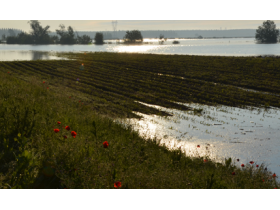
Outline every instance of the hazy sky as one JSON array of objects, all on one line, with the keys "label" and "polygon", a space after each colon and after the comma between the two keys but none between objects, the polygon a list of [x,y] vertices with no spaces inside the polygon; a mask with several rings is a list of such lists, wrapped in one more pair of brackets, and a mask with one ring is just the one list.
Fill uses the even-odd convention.
[{"label": "hazy sky", "polygon": [[[135,29],[140,30],[178,30],[201,29],[223,29],[221,30],[230,29],[255,29],[262,24],[264,20],[117,20],[117,30],[131,30]],[[55,29],[58,29],[60,24],[64,24],[66,26],[72,26],[75,30],[80,31],[113,31],[112,20],[39,20],[42,26],[50,25],[50,31],[55,31]],[[31,30],[27,20],[0,20],[0,28],[12,28],[19,29],[23,30],[27,32]],[[280,20],[274,20],[278,28],[280,28]]]}]

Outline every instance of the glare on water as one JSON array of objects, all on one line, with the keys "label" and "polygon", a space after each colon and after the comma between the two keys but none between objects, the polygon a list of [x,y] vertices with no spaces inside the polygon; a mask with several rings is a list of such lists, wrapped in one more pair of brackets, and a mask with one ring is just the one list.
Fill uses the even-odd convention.
[{"label": "glare on water", "polygon": [[[160,142],[170,148],[181,148],[187,155],[196,156],[206,156],[219,162],[222,162],[226,158],[230,157],[236,159],[240,159],[240,163],[248,164],[250,160],[258,164],[264,163],[271,171],[280,174],[280,143],[279,139],[280,131],[280,109],[273,108],[269,109],[260,108],[250,109],[246,109],[224,106],[211,106],[196,104],[184,104],[193,108],[202,108],[203,111],[201,115],[194,114],[194,111],[181,111],[173,109],[169,109],[154,105],[144,104],[172,114],[173,116],[169,117],[165,117],[154,115],[147,115],[140,113],[136,113],[142,116],[142,120],[136,119],[127,119],[123,122],[130,125],[141,134],[140,135],[146,138],[157,138]],[[199,149],[196,145],[200,145]]]}]

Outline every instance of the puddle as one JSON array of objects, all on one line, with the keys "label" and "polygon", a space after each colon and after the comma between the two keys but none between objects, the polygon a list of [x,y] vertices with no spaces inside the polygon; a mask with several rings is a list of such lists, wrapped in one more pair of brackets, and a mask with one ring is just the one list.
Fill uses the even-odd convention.
[{"label": "puddle", "polygon": [[[131,125],[134,129],[139,131],[140,135],[146,138],[150,137],[152,138],[156,137],[160,142],[170,148],[179,147],[188,155],[193,156],[209,156],[210,158],[220,162],[229,157],[240,160],[238,165],[248,163],[253,160],[257,164],[264,163],[273,173],[280,174],[280,142],[279,138],[280,132],[280,109],[274,108],[269,109],[257,108],[253,110],[224,106],[212,106],[196,104],[184,104],[187,106],[198,109],[203,109],[203,115],[195,115],[193,111],[182,111],[174,109],[169,109],[159,106],[142,103],[147,106],[150,106],[169,113],[174,116],[163,117],[154,115],[148,115],[136,112],[135,113],[143,117],[141,120],[137,119],[129,119],[121,120],[122,123]],[[199,149],[196,145],[200,145]]]}]

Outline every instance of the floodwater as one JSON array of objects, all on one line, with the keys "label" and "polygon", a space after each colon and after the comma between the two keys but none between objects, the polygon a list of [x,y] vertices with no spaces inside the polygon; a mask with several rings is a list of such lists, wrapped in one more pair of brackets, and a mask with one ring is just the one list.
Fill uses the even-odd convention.
[{"label": "floodwater", "polygon": [[174,39],[169,39],[162,44],[159,44],[159,39],[144,39],[144,43],[140,45],[131,45],[117,44],[117,40],[105,40],[105,42],[109,42],[112,44],[96,45],[92,44],[86,45],[16,45],[0,44],[0,61],[9,60],[25,60],[48,59],[63,59],[52,56],[44,56],[37,52],[114,52],[141,53],[164,54],[175,54],[198,55],[208,55],[231,56],[250,56],[269,55],[280,56],[280,44],[256,44],[254,38],[227,38],[223,39],[176,39],[181,43],[177,44],[173,44]]},{"label": "floodwater", "polygon": [[[35,51],[6,51],[0,50],[0,61],[7,61],[26,60],[58,60],[67,59],[51,55],[47,52]],[[1,48],[1,44],[0,46]]]},{"label": "floodwater", "polygon": [[[248,109],[244,109],[226,106],[211,106],[196,104],[183,104],[192,108],[203,109],[202,115],[196,114],[192,111],[182,111],[174,109],[169,109],[154,105],[144,104],[172,114],[174,116],[165,117],[153,115],[147,115],[140,113],[136,113],[144,118],[140,119],[136,119],[116,120],[127,125],[131,125],[133,129],[138,131],[140,135],[146,138],[157,138],[160,142],[170,148],[181,148],[187,155],[194,156],[208,156],[209,158],[219,162],[223,162],[225,158],[241,159],[236,165],[247,164],[252,161],[259,165],[263,163],[270,170],[274,173],[280,174],[280,142],[279,138],[280,132],[280,109],[274,108],[266,109],[262,108]],[[200,148],[196,147],[200,144]]]}]

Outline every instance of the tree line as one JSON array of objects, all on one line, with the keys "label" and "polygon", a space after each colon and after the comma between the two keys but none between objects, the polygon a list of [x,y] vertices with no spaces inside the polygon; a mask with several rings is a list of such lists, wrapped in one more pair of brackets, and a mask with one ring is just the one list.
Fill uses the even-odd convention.
[{"label": "tree line", "polygon": [[62,23],[56,31],[56,35],[50,35],[50,31],[49,30],[50,26],[43,27],[38,20],[32,20],[27,23],[29,23],[31,28],[31,32],[30,33],[22,32],[16,35],[11,35],[6,37],[6,43],[9,44],[87,44],[92,43],[92,39],[88,36],[87,35],[79,36],[77,32],[75,32],[73,28],[71,26],[65,27]]}]

